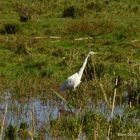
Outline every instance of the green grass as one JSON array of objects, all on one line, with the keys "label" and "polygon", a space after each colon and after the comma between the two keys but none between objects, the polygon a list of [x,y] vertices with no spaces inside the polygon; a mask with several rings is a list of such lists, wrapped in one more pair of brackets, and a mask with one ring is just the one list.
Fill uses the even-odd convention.
[{"label": "green grass", "polygon": [[[69,76],[79,70],[85,57],[89,51],[95,51],[99,52],[99,56],[91,57],[86,68],[83,76],[81,85],[70,95],[68,91],[63,95],[69,103],[76,107],[84,109],[87,102],[90,98],[94,103],[100,99],[104,100],[103,94],[99,82],[103,84],[104,89],[107,94],[107,99],[110,95],[113,99],[114,78],[120,77],[120,84],[117,88],[119,97],[123,100],[124,91],[127,90],[134,96],[134,100],[132,101],[133,111],[137,108],[136,101],[139,105],[139,89],[138,85],[140,72],[139,69],[140,59],[140,4],[139,0],[128,0],[92,1],[86,1],[82,0],[78,2],[69,0],[67,3],[63,0],[55,2],[51,1],[38,0],[34,1],[21,0],[19,1],[1,0],[0,5],[0,77],[0,94],[1,94],[8,89],[12,94],[12,98],[17,99],[25,98],[27,99],[44,97],[44,93],[49,98],[53,98],[53,91],[59,92],[59,88],[62,82]],[[130,132],[138,132],[140,127],[137,123],[133,130],[133,125],[127,124],[117,117],[111,122],[107,122],[103,117],[92,112],[87,112],[86,122],[82,125],[82,118],[70,117],[66,118],[63,116],[52,122],[51,134],[55,136],[76,138],[79,133],[79,128],[83,125],[83,131],[90,140],[95,136],[95,131],[97,131],[100,139],[107,134],[109,123],[111,123],[111,138],[114,138],[117,134],[117,132],[127,133],[128,127]],[[63,10],[73,5],[76,9],[74,18],[62,18]],[[20,12],[24,15],[29,12],[31,19],[21,23],[19,13]],[[92,39],[78,41],[74,39],[85,37],[92,37]],[[52,36],[61,38],[52,39]],[[97,128],[92,128],[95,123]],[[125,117],[125,121],[127,121],[129,117]],[[57,131],[59,127],[61,131]],[[74,129],[73,133],[70,129]],[[12,34],[10,30],[14,31]]]}]

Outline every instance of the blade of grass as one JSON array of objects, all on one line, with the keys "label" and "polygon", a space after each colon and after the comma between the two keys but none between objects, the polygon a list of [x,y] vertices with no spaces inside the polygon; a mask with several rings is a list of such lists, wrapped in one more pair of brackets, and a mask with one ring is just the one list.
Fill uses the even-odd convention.
[{"label": "blade of grass", "polygon": [[103,94],[104,99],[109,108],[112,110],[112,109],[107,98],[106,93],[103,86],[101,82],[99,82],[100,87]]},{"label": "blade of grass", "polygon": [[[112,118],[113,116],[115,104],[116,95],[117,91],[118,79],[117,77],[116,79],[114,91],[114,93],[112,105],[110,117]],[[110,136],[111,124],[109,124],[108,133],[108,140]]]},{"label": "blade of grass", "polygon": [[61,96],[58,92],[53,91],[54,94],[67,104],[70,109],[75,108],[67,102],[65,98]]},{"label": "blade of grass", "polygon": [[93,60],[93,65],[95,77],[95,81],[97,85],[99,84],[102,92],[103,94],[104,99],[109,108],[111,109],[111,107],[108,100],[106,95],[107,95],[101,82],[97,80],[95,66],[96,62],[94,58]]},{"label": "blade of grass", "polygon": [[3,135],[3,131],[5,123],[6,116],[7,112],[8,104],[7,102],[5,109],[4,117],[3,120],[1,128],[0,140],[2,140]]},{"label": "blade of grass", "polygon": [[[115,103],[115,102],[117,90],[115,87],[114,92],[113,101],[112,106],[111,117],[112,119],[114,111]],[[118,82],[118,78],[116,78],[116,82],[115,85],[117,88]]]},{"label": "blade of grass", "polygon": [[35,139],[33,138],[34,134],[33,129],[33,116],[32,111],[30,112],[31,122],[32,120],[31,124],[31,128],[29,132],[28,132],[31,138],[31,140]]},{"label": "blade of grass", "polygon": [[35,139],[34,138],[35,130],[35,125],[34,112],[34,106],[32,106],[32,110],[30,111],[31,123],[31,128],[29,132],[29,134],[31,138],[31,140]]}]

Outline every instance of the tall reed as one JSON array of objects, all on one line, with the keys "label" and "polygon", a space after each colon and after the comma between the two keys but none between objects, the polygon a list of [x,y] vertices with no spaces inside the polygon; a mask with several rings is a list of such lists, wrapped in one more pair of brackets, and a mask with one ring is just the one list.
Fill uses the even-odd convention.
[{"label": "tall reed", "polygon": [[[114,92],[112,105],[110,117],[111,120],[113,117],[115,105],[115,101],[117,92],[117,88],[116,90],[118,83],[118,78],[116,78]],[[108,133],[108,140],[110,136],[111,124],[109,124]]]},{"label": "tall reed", "polygon": [[5,109],[4,117],[3,120],[1,128],[0,139],[1,140],[3,139],[3,133],[5,122],[7,111],[8,107],[8,103],[7,102]]}]

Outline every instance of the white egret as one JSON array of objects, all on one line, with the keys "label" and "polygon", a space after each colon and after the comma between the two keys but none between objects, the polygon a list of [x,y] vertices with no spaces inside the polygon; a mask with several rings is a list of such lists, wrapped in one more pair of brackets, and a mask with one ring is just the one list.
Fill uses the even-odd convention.
[{"label": "white egret", "polygon": [[72,75],[73,76],[68,77],[68,78],[61,87],[60,89],[61,91],[62,92],[66,90],[70,90],[74,89],[74,91],[79,84],[80,84],[83,73],[87,63],[89,56],[92,55],[97,54],[97,52],[89,52],[86,58],[85,59],[85,60],[82,66],[79,71]]}]

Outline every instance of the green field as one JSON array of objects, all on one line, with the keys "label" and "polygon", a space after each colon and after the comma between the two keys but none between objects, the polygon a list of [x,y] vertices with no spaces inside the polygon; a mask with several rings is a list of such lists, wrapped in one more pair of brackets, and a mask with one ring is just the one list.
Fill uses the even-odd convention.
[{"label": "green field", "polygon": [[[11,138],[24,140],[29,138],[37,140],[42,140],[49,139],[46,134],[53,139],[78,139],[81,135],[88,140],[93,140],[109,138],[112,139],[139,139],[138,134],[140,134],[140,118],[139,120],[140,111],[139,107],[140,103],[140,0],[75,0],[18,0],[1,0],[0,3],[0,97],[3,97],[3,93],[11,92],[11,101],[15,100],[24,104],[38,98],[43,104],[47,104],[51,99],[55,102],[62,102],[72,106],[75,109],[80,109],[80,113],[67,111],[62,107],[58,109],[63,110],[59,117],[50,120],[39,129],[37,129],[37,125],[29,124],[25,121],[12,124],[6,122],[3,129],[4,115],[0,118],[0,125],[2,137],[7,140]],[[79,70],[86,56],[91,51],[99,52],[99,54],[91,57],[89,59],[83,75],[81,84],[74,92],[67,91],[62,94],[59,89],[64,80],[71,75]],[[110,117],[107,117],[102,113],[89,108],[88,103],[94,104],[95,109],[99,104],[100,101],[107,107],[106,111]],[[123,111],[123,116],[116,115],[111,119],[111,109],[113,113],[120,107]],[[5,106],[3,98],[0,98],[0,106]],[[12,107],[13,112],[17,112],[17,106]],[[8,106],[8,108],[9,113],[12,109]],[[113,101],[115,102],[113,109]],[[0,112],[4,114],[4,110]],[[113,99],[115,94],[115,101]]]}]

